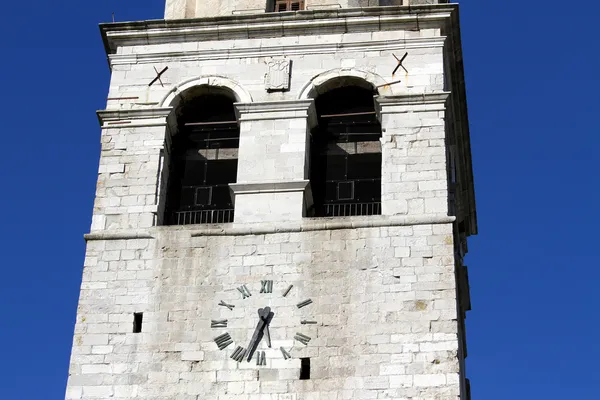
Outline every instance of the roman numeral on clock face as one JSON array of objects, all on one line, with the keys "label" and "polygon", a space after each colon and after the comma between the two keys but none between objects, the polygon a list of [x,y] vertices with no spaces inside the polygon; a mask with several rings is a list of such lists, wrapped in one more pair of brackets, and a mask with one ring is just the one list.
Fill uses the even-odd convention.
[{"label": "roman numeral on clock face", "polygon": [[236,306],[231,304],[225,303],[225,302],[221,300],[219,304],[219,306],[222,306],[228,308],[230,310],[234,310],[232,309]]},{"label": "roman numeral on clock face", "polygon": [[284,291],[283,296],[283,297],[287,297],[288,293],[289,294],[293,287],[293,285],[291,285]]},{"label": "roman numeral on clock face", "polygon": [[294,339],[305,345],[308,345],[309,341],[310,343],[311,338],[307,336],[300,333],[296,333],[296,334],[294,337]]},{"label": "roman numeral on clock face", "polygon": [[281,352],[283,356],[284,360],[287,360],[291,358],[291,355],[283,348],[285,347],[280,347]]},{"label": "roman numeral on clock face", "polygon": [[226,319],[222,319],[224,320],[211,320],[211,328],[226,328],[227,326],[228,320]]},{"label": "roman numeral on clock face", "polygon": [[297,308],[302,308],[308,305],[312,304],[312,300],[311,299],[307,299],[307,300],[301,302],[297,304]]},{"label": "roman numeral on clock face", "polygon": [[224,349],[233,343],[233,341],[229,333],[225,333],[214,339],[214,340],[220,350]]},{"label": "roman numeral on clock face", "polygon": [[260,293],[272,293],[273,289],[273,281],[271,280],[261,280],[261,288]]},{"label": "roman numeral on clock face", "polygon": [[237,346],[230,358],[238,362],[242,362],[246,353],[246,349],[240,346]]},{"label": "roman numeral on clock face", "polygon": [[265,351],[258,351],[257,354],[257,365],[260,366],[266,366],[266,355]]},{"label": "roman numeral on clock face", "polygon": [[242,298],[245,299],[252,296],[250,295],[252,295],[246,285],[243,285],[237,288],[237,290],[242,294]]}]

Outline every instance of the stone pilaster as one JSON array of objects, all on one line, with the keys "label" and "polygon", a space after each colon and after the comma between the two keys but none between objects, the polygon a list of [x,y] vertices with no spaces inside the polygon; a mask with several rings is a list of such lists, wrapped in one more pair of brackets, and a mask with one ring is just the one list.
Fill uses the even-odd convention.
[{"label": "stone pilaster", "polygon": [[448,190],[445,137],[445,116],[446,102],[449,92],[434,93],[415,95],[402,95],[376,98],[378,116],[381,122],[382,130],[382,215],[415,215],[448,214]]},{"label": "stone pilaster", "polygon": [[310,130],[316,123],[313,100],[289,100],[291,101],[240,103],[236,104],[240,126],[240,141],[237,183],[230,185],[233,193],[236,211],[235,222],[239,223],[269,221],[292,221],[301,219],[304,215],[306,208],[312,201],[308,183]]},{"label": "stone pilaster", "polygon": [[102,110],[97,113],[102,129],[100,162],[91,231],[147,228],[156,225],[159,212],[159,193],[157,189],[157,183],[162,187],[164,162],[165,131],[167,126],[167,117],[173,110],[169,107],[163,108],[119,110]]}]

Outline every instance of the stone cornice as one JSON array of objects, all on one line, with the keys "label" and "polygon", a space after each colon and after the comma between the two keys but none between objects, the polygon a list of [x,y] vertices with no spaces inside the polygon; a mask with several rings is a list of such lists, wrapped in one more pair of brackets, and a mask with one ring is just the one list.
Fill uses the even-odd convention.
[{"label": "stone cornice", "polygon": [[240,225],[235,223],[231,224],[216,226],[207,226],[201,229],[191,231],[191,237],[212,236],[236,236],[302,232],[310,232],[328,230],[336,230],[404,226],[420,225],[451,224],[457,219],[453,216],[441,215],[428,215],[426,216],[379,216],[357,217],[333,218],[304,218],[300,223],[276,224],[265,223]]},{"label": "stone cornice", "polygon": [[375,97],[376,110],[379,120],[381,120],[381,115],[386,114],[390,114],[406,112],[413,112],[439,110],[444,110],[446,102],[450,95],[450,92],[435,92],[433,93],[411,94],[405,94],[393,96],[379,96]]},{"label": "stone cornice", "polygon": [[313,98],[306,100],[298,100],[276,101],[263,102],[241,103],[235,103],[236,113],[239,122],[276,119],[307,118],[309,127],[313,127],[316,123],[316,117]]},{"label": "stone cornice", "polygon": [[309,184],[309,180],[302,180],[300,181],[267,182],[251,183],[234,183],[228,184],[231,190],[235,195],[244,194],[271,193],[293,192],[304,191]]},{"label": "stone cornice", "polygon": [[246,39],[321,34],[325,32],[329,34],[378,31],[383,30],[413,30],[418,28],[443,27],[457,9],[456,4],[437,4],[439,5],[421,6],[371,7],[350,9],[301,11],[294,13],[270,13],[250,15],[237,15],[225,17],[178,20],[163,20],[102,24],[100,27],[107,54],[114,54],[119,46],[218,40]]},{"label": "stone cornice", "polygon": [[423,104],[440,104],[445,103],[451,92],[431,92],[433,93],[406,94],[391,96],[381,96],[375,97],[375,101],[382,107],[389,106],[408,105]]},{"label": "stone cornice", "polygon": [[292,111],[306,111],[313,105],[314,101],[312,98],[308,100],[294,100],[272,101],[263,102],[241,103],[235,103],[234,105],[240,114],[281,112]]},{"label": "stone cornice", "polygon": [[172,112],[172,107],[163,107],[161,108],[152,108],[107,110],[97,110],[97,116],[101,127],[106,128],[129,127],[133,125],[110,125],[113,123],[125,123],[123,122],[135,123],[137,127],[141,124],[145,126],[148,125],[152,126],[157,125],[162,125],[166,124],[165,118]]},{"label": "stone cornice", "polygon": [[155,239],[147,230],[140,230],[138,231],[100,231],[84,234],[84,239],[87,241],[114,240],[123,240],[146,239]]},{"label": "stone cornice", "polygon": [[110,240],[155,239],[159,239],[162,235],[183,232],[189,233],[191,237],[214,236],[236,236],[319,231],[328,230],[372,228],[420,225],[451,224],[456,221],[456,217],[440,214],[417,216],[370,216],[323,218],[305,218],[296,223],[263,223],[241,224],[232,223],[226,224],[171,226],[163,226],[133,231],[125,230],[108,230],[89,233],[83,236],[87,241]]},{"label": "stone cornice", "polygon": [[362,41],[345,43],[295,44],[276,46],[209,49],[211,50],[190,50],[128,54],[109,54],[110,65],[162,62],[174,59],[181,61],[198,61],[237,58],[272,57],[288,56],[312,54],[326,54],[336,52],[386,51],[390,50],[424,48],[443,47],[446,37],[442,36],[404,39],[396,42],[384,41]]}]

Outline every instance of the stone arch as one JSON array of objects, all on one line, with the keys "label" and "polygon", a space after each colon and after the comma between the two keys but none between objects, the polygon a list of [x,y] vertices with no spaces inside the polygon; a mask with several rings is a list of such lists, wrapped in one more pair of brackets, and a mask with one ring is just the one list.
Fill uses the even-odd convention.
[{"label": "stone arch", "polygon": [[248,91],[236,82],[228,78],[219,76],[204,76],[187,80],[173,87],[160,103],[159,107],[170,108],[171,112],[167,118],[165,149],[161,160],[160,195],[158,213],[158,224],[163,225],[180,225],[204,223],[228,223],[233,221],[233,203],[228,185],[236,181],[239,140],[239,126],[235,112],[234,102],[251,103],[252,98]]},{"label": "stone arch", "polygon": [[389,95],[388,91],[392,91],[390,87],[386,86],[386,82],[383,77],[372,72],[355,69],[344,69],[340,68],[330,70],[322,73],[312,78],[300,91],[298,98],[302,100],[316,98],[317,96],[335,88],[352,85],[366,88],[374,91],[380,95]]},{"label": "stone arch", "polygon": [[203,76],[190,79],[179,84],[172,88],[170,92],[160,102],[159,107],[173,107],[175,110],[181,102],[185,100],[188,94],[195,95],[204,92],[217,92],[226,93],[235,98],[235,102],[248,103],[252,102],[252,97],[246,89],[236,82],[228,78],[220,76]]},{"label": "stone arch", "polygon": [[309,178],[311,185],[313,207],[310,211],[312,216],[325,217],[377,215],[381,214],[381,187],[382,165],[381,139],[382,133],[381,125],[378,119],[374,97],[380,95],[382,89],[386,91],[384,79],[374,73],[352,69],[338,69],[325,72],[313,78],[302,90],[299,97],[303,100],[313,99],[317,124],[311,131],[310,140],[310,159]]}]

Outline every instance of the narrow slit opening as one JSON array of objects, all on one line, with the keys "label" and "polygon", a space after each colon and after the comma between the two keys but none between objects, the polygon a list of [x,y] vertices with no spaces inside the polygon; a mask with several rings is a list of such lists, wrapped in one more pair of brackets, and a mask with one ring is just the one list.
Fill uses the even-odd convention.
[{"label": "narrow slit opening", "polygon": [[300,381],[301,380],[309,380],[310,378],[310,358],[301,358]]},{"label": "narrow slit opening", "polygon": [[143,313],[139,312],[141,313],[134,313],[133,329],[133,333],[141,333],[142,329],[143,315]]}]

